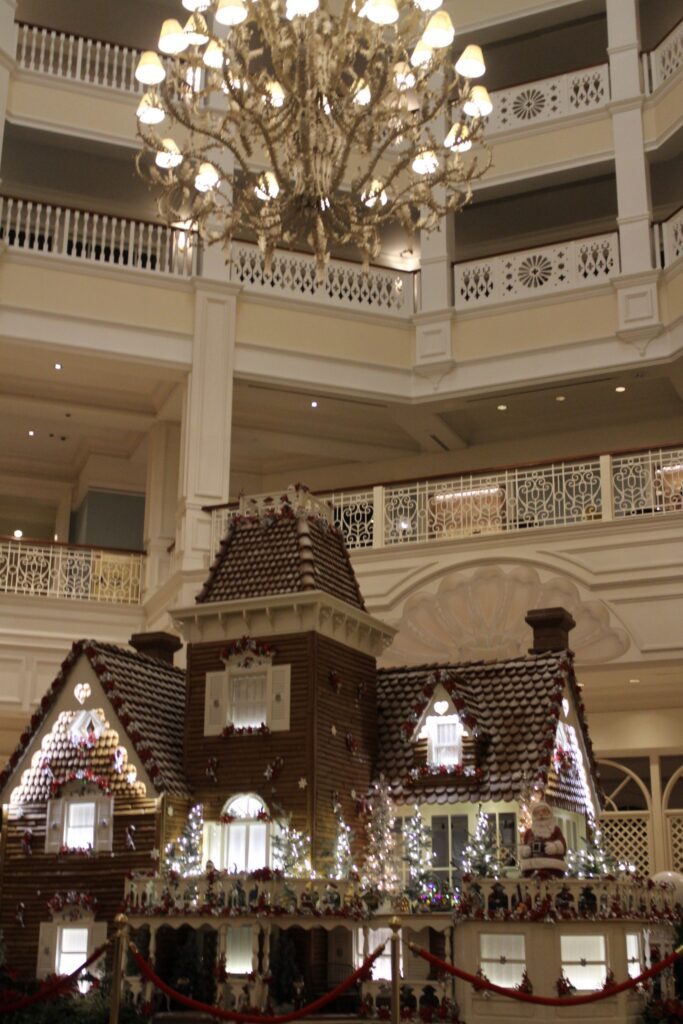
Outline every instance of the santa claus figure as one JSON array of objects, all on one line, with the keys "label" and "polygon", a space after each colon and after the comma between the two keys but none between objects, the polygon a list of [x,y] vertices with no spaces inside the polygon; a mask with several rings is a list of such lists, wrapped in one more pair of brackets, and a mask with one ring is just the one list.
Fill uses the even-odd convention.
[{"label": "santa claus figure", "polygon": [[567,849],[566,844],[551,807],[542,800],[531,806],[531,826],[524,834],[519,848],[520,866],[524,876],[538,875],[549,877],[562,877],[565,873],[565,863],[564,858]]}]

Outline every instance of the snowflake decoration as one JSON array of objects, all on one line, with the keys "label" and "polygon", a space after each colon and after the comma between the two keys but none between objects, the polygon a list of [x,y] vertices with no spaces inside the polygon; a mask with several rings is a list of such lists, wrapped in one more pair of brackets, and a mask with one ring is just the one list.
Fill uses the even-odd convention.
[{"label": "snowflake decoration", "polygon": [[308,782],[307,778],[303,777],[300,777],[298,781],[298,787],[300,790],[304,790],[308,787]]}]

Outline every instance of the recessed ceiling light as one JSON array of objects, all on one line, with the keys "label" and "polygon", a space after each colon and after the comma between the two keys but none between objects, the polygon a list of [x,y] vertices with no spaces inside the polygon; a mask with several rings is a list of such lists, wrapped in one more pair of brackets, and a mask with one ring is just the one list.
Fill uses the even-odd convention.
[{"label": "recessed ceiling light", "polygon": [[506,411],[508,407],[507,406],[506,404],[501,404],[497,405],[497,410],[500,411]]},{"label": "recessed ceiling light", "polygon": [[311,401],[311,408],[315,409],[318,407],[318,403],[316,400],[312,400],[314,401]]},{"label": "recessed ceiling light", "polygon": [[62,370],[63,366],[61,362],[55,362],[54,367],[55,370],[58,371]]},{"label": "recessed ceiling light", "polygon": [[29,437],[33,437],[35,436],[35,432],[33,429],[29,429],[28,431],[28,435]]},{"label": "recessed ceiling light", "polygon": [[558,402],[564,402],[566,396],[562,395],[557,395],[554,399]]},{"label": "recessed ceiling light", "polygon": [[615,387],[615,392],[619,393],[623,393],[626,391],[626,387],[622,385],[620,385]]},{"label": "recessed ceiling light", "polygon": [[13,532],[13,537],[16,539],[21,539],[23,536],[23,531],[20,529],[15,529]]},{"label": "recessed ceiling light", "polygon": [[638,678],[630,678],[629,681],[630,684],[639,684],[641,680]]}]

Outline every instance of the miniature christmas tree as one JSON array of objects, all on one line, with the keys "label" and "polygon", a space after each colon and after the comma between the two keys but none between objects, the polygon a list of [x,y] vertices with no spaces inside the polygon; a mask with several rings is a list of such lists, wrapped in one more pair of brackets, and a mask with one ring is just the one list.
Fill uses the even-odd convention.
[{"label": "miniature christmas tree", "polygon": [[364,888],[387,894],[398,892],[400,883],[399,854],[395,829],[395,816],[394,805],[388,784],[382,777],[370,788],[370,816],[366,826],[366,850],[361,879]]},{"label": "miniature christmas tree", "polygon": [[166,846],[164,859],[166,871],[173,872],[182,876],[193,876],[201,874],[201,868],[203,832],[203,805],[197,804],[191,808],[187,822],[180,836]]},{"label": "miniature christmas tree", "polygon": [[311,837],[293,827],[290,815],[281,822],[279,829],[274,833],[272,842],[274,862],[276,867],[287,877],[310,877],[312,873],[310,854],[311,846]]},{"label": "miniature christmas tree", "polygon": [[474,835],[470,835],[463,851],[461,865],[464,875],[484,877],[498,877],[500,873],[500,865],[497,849],[495,828],[492,828],[488,817],[484,812],[480,811],[477,818],[477,822]]},{"label": "miniature christmas tree", "polygon": [[566,857],[566,875],[570,877],[585,878],[614,877],[635,871],[635,866],[624,863],[619,863],[603,845],[603,838],[600,830],[596,825],[585,838],[586,846],[579,850],[568,850]]},{"label": "miniature christmas tree", "polygon": [[356,875],[357,869],[353,859],[351,845],[353,834],[351,827],[345,823],[340,809],[336,812],[337,824],[337,830],[334,851],[334,862],[331,876],[337,880],[346,879]]},{"label": "miniature christmas tree", "polygon": [[407,892],[413,899],[419,899],[424,896],[428,889],[432,876],[432,831],[425,823],[417,804],[414,810],[414,814],[404,822],[403,830],[404,844],[404,856],[408,869],[408,879]]}]

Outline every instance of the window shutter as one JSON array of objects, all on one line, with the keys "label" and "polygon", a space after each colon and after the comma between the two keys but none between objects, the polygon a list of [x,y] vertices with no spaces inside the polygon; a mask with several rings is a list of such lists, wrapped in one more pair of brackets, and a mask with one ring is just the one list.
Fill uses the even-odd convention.
[{"label": "window shutter", "polygon": [[279,665],[272,668],[271,704],[269,728],[273,731],[285,731],[290,729],[290,691],[291,665]]},{"label": "window shutter", "polygon": [[226,724],[228,713],[228,674],[226,670],[207,672],[205,686],[204,735],[220,735]]},{"label": "window shutter", "polygon": [[[88,956],[92,955],[95,951],[107,941],[107,933],[108,927],[106,922],[94,922],[89,926]],[[105,961],[104,959],[105,953],[101,957],[90,966],[89,970],[94,974],[100,976],[104,973]]]},{"label": "window shutter", "polygon": [[96,812],[94,846],[94,851],[111,851],[113,842],[113,825],[114,797],[103,796],[96,799]]},{"label": "window shutter", "polygon": [[65,803],[63,799],[52,799],[47,802],[46,821],[46,832],[45,853],[58,853],[63,843]]},{"label": "window shutter", "polygon": [[42,979],[55,972],[56,964],[58,925],[52,922],[42,922],[39,928],[39,935],[36,972],[36,978]]}]

